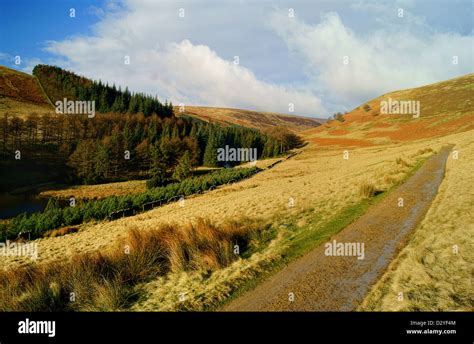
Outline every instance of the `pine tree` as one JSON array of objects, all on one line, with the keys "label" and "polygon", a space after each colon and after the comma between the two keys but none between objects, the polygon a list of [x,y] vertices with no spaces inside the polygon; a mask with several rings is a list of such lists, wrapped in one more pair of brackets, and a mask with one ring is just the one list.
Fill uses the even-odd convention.
[{"label": "pine tree", "polygon": [[151,146],[150,152],[151,154],[151,168],[150,172],[152,176],[152,183],[148,186],[155,187],[160,186],[165,184],[168,178],[167,171],[166,157],[164,155],[160,147],[156,146]]},{"label": "pine tree", "polygon": [[128,112],[133,113],[137,113],[139,108],[137,97],[136,95],[132,95],[130,99],[128,110]]},{"label": "pine tree", "polygon": [[179,138],[179,130],[177,125],[175,124],[177,123],[175,123],[172,130],[172,138]]},{"label": "pine tree", "polygon": [[173,174],[173,179],[180,182],[181,181],[191,176],[192,170],[191,162],[189,154],[188,150],[187,152],[186,150],[182,157],[178,160],[178,165],[177,165]]},{"label": "pine tree", "polygon": [[111,108],[111,111],[114,112],[121,112],[122,95],[121,97],[120,95],[116,97]]},{"label": "pine tree", "polygon": [[99,112],[100,112],[104,113],[109,111],[109,109],[107,101],[107,93],[105,89],[103,89],[100,94],[99,103]]},{"label": "pine tree", "polygon": [[143,135],[143,129],[141,124],[139,123],[141,122],[137,122],[137,123],[134,130],[132,140],[132,145],[130,148],[135,146],[142,141]]},{"label": "pine tree", "polygon": [[81,178],[88,183],[94,181],[95,172],[94,169],[94,163],[96,152],[97,146],[93,140],[82,140],[78,145],[76,149],[73,153],[69,158],[68,165],[76,170],[76,175]]},{"label": "pine tree", "polygon": [[126,149],[131,149],[131,148],[133,145],[133,139],[134,133],[130,127],[130,123],[131,122],[127,121],[124,128],[122,133],[124,140],[124,145]]},{"label": "pine tree", "polygon": [[150,169],[150,149],[149,140],[145,139],[137,145],[135,149],[135,153],[136,159],[135,167],[137,167],[139,171],[146,171]]},{"label": "pine tree", "polygon": [[158,131],[156,122],[152,122],[149,126],[148,129],[147,136],[150,141],[154,143],[158,137]]},{"label": "pine tree", "polygon": [[100,144],[97,149],[97,151],[95,157],[95,175],[102,180],[106,180],[109,178],[110,170],[110,151],[109,147],[106,146],[108,145]]},{"label": "pine tree", "polygon": [[204,160],[203,162],[205,166],[212,167],[217,167],[219,164],[217,158],[217,152],[218,146],[216,137],[213,131],[211,131],[208,140],[205,150],[204,155]]}]

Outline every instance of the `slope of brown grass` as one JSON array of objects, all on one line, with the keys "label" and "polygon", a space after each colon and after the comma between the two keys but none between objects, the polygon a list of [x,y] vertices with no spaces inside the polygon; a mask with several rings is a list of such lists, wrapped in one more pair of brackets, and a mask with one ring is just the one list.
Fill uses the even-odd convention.
[{"label": "slope of brown grass", "polygon": [[54,109],[47,99],[36,78],[30,75],[15,70],[0,66],[0,115],[6,114],[23,116],[32,113],[42,114],[47,113],[51,114],[54,113]]},{"label": "slope of brown grass", "polygon": [[118,182],[93,185],[81,185],[59,189],[47,190],[40,193],[40,197],[49,197],[68,198],[73,196],[77,199],[99,199],[112,196],[121,196],[131,194],[140,193],[146,191],[146,180],[134,180],[132,181]]},{"label": "slope of brown grass", "polygon": [[17,100],[13,98],[6,97],[0,96],[0,116],[4,116],[6,114],[10,116],[18,116],[26,119],[27,115],[30,114],[44,115],[46,114],[55,116],[55,112],[54,108],[49,105],[45,104],[40,105],[35,103]]},{"label": "slope of brown grass", "polygon": [[16,100],[28,102],[40,105],[50,105],[46,98],[36,79],[32,76],[15,70],[0,66],[0,96],[12,98]]},{"label": "slope of brown grass", "polygon": [[226,125],[235,124],[247,127],[260,129],[278,126],[283,126],[294,132],[298,132],[319,126],[323,120],[319,119],[292,115],[288,115],[266,112],[261,112],[246,110],[226,108],[203,107],[195,106],[186,106],[184,112],[180,113],[179,107],[175,107],[175,114],[180,115],[185,115],[195,117],[205,121],[218,123]]},{"label": "slope of brown grass", "polygon": [[[472,96],[474,89],[474,74],[469,74],[464,76],[441,82],[416,88],[392,92],[371,100],[344,115],[345,122],[331,121],[322,126],[305,131],[301,135],[318,144],[326,145],[326,140],[332,138],[336,135],[342,139],[362,140],[361,145],[395,143],[438,137],[474,129],[474,101]],[[381,102],[389,99],[403,101],[420,101],[420,118],[414,118],[410,115],[381,114]]]}]

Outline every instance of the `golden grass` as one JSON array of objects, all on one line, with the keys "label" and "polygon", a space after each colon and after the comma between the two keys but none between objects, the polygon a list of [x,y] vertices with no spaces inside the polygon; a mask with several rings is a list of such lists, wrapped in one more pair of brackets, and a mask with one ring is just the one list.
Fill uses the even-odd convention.
[{"label": "golden grass", "polygon": [[[112,196],[121,196],[145,192],[147,188],[146,187],[146,180],[132,180],[128,181],[89,185],[79,185],[75,186],[41,191],[39,196],[44,197],[67,198],[74,197],[77,199],[100,199]],[[263,169],[267,167],[271,164],[284,158],[272,158],[270,159],[260,160],[236,166],[236,168],[244,167],[249,168],[255,166]],[[219,169],[220,168],[198,167],[195,172],[202,173],[208,173]]]},{"label": "golden grass", "polygon": [[78,199],[98,199],[113,196],[121,196],[131,194],[140,193],[146,191],[146,181],[142,180],[138,180],[134,181],[130,181],[91,185],[83,185],[71,187],[63,189],[42,191],[39,196],[46,197],[68,198],[72,196]]},{"label": "golden grass", "polygon": [[474,159],[474,142],[472,133],[467,133],[454,140],[448,140],[456,144],[453,150],[459,151],[459,158],[455,160],[452,153],[448,160],[445,178],[440,187],[438,194],[426,216],[414,233],[408,244],[391,264],[388,270],[367,296],[359,310],[383,311],[474,311],[474,289],[472,283],[472,278],[474,263],[474,214],[471,209],[474,202]]},{"label": "golden grass", "polygon": [[74,227],[64,227],[62,228],[57,229],[49,231],[48,231],[42,236],[47,237],[54,237],[75,233],[78,231],[78,228]]},{"label": "golden grass", "polygon": [[[130,230],[138,229],[142,232],[151,231],[174,223],[185,229],[191,223],[196,225],[199,217],[206,216],[217,228],[230,218],[239,218],[243,215],[263,223],[282,224],[289,218],[297,219],[296,223],[304,225],[316,213],[322,223],[329,221],[343,208],[358,203],[364,197],[360,193],[360,186],[366,181],[370,181],[376,190],[385,191],[402,180],[417,162],[431,155],[448,143],[461,145],[471,139],[472,131],[446,137],[403,144],[377,147],[349,149],[349,160],[343,159],[343,148],[321,148],[311,145],[305,147],[299,155],[249,179],[229,186],[222,186],[213,191],[186,199],[184,204],[171,204],[131,217],[114,221],[82,224],[77,234],[37,240],[39,250],[38,265],[60,261],[75,255],[113,248],[116,243],[125,241]],[[170,256],[168,273],[138,284],[138,288],[144,291],[144,297],[133,301],[132,310],[176,310],[187,309],[202,310],[219,304],[241,285],[261,272],[270,264],[278,259],[288,241],[284,240],[286,229],[279,228],[276,239],[265,249],[247,257],[230,262],[205,250],[190,264],[183,264],[193,269],[182,270],[183,254],[177,249]],[[29,259],[21,257],[3,257],[0,266],[9,269],[27,264]],[[186,245],[192,236],[178,234],[171,230],[167,235],[175,236]],[[109,292],[112,305],[116,282],[110,280],[110,287],[100,286]],[[397,163],[397,158],[403,159],[403,164]],[[453,203],[453,211],[458,207]],[[469,189],[464,187],[463,192]]]},{"label": "golden grass", "polygon": [[[30,266],[1,273],[0,280],[0,311],[65,311],[69,310],[92,311],[110,311],[126,309],[141,293],[137,285],[160,276],[183,271],[201,271],[209,273],[229,265],[243,253],[252,252],[260,237],[257,232],[266,230],[256,222],[245,219],[238,221],[227,222],[221,226],[217,226],[206,220],[200,219],[196,223],[183,226],[175,226],[165,225],[155,230],[143,231],[136,229],[129,231],[126,238],[108,251],[76,255],[70,260]],[[239,252],[234,250],[239,246]]]},{"label": "golden grass", "polygon": [[[403,179],[410,169],[395,163],[396,157],[403,156],[411,165],[432,153],[418,154],[419,150],[428,146],[435,150],[442,146],[442,142],[422,141],[401,146],[375,147],[349,150],[349,160],[343,159],[343,149],[323,149],[310,145],[304,148],[301,153],[289,160],[285,160],[270,170],[262,172],[251,178],[229,186],[222,186],[210,192],[188,198],[182,203],[173,203],[127,218],[96,223],[92,222],[78,226],[80,230],[77,234],[37,240],[40,251],[38,262],[60,260],[67,256],[82,252],[88,252],[102,249],[121,239],[131,228],[152,229],[168,223],[186,224],[204,216],[219,225],[225,219],[247,217],[265,220],[270,219],[277,214],[282,218],[296,215],[309,208],[319,215],[322,221],[328,221],[344,208],[357,203],[363,198],[359,193],[360,184],[369,179],[378,190],[384,191]],[[11,267],[28,264],[28,257],[4,257],[0,262],[0,267]]]},{"label": "golden grass", "polygon": [[364,181],[360,186],[359,192],[361,196],[365,198],[369,198],[375,196],[379,191],[371,182],[367,181]]},{"label": "golden grass", "polygon": [[[410,142],[421,138],[426,139],[445,136],[474,129],[474,105],[472,99],[472,88],[474,84],[474,74],[468,74],[463,76],[449,80],[416,88],[392,92],[382,95],[367,102],[371,109],[367,112],[362,105],[354,109],[344,116],[345,122],[333,121],[317,128],[309,129],[302,133],[311,141],[324,143],[327,139],[351,140],[359,145],[378,144],[387,144],[399,142]],[[420,102],[421,110],[420,117],[415,119],[408,115],[393,115],[381,114],[381,102],[389,98],[396,100],[414,100]]]},{"label": "golden grass", "polygon": [[[403,159],[404,158],[398,157],[396,159],[396,163],[404,167],[410,167],[410,164]],[[420,150],[418,151],[420,155],[423,154],[423,150]]]},{"label": "golden grass", "polygon": [[245,259],[239,258],[228,266],[214,271],[210,274],[204,270],[182,271],[159,277],[151,282],[145,283],[142,287],[145,294],[142,300],[136,303],[131,307],[131,311],[181,311],[185,310],[200,311],[211,309],[218,306],[227,299],[235,291],[246,283],[269,269],[272,263],[279,259],[283,249],[283,236],[281,232],[276,239],[272,240],[261,252],[257,252]]},{"label": "golden grass", "polygon": [[56,115],[54,108],[48,105],[43,105],[27,102],[16,100],[12,98],[0,96],[0,116],[4,116],[6,114],[16,116],[26,120],[28,114],[32,114],[35,113],[41,115],[47,114],[50,115]]},{"label": "golden grass", "polygon": [[177,116],[184,115],[195,117],[208,122],[219,123],[223,125],[234,124],[241,125],[246,127],[262,129],[269,128],[280,125],[294,132],[298,132],[321,125],[321,119],[311,118],[293,115],[280,114],[268,112],[264,112],[239,109],[192,106],[186,106],[183,113],[179,112],[179,107],[175,107],[174,111]]}]

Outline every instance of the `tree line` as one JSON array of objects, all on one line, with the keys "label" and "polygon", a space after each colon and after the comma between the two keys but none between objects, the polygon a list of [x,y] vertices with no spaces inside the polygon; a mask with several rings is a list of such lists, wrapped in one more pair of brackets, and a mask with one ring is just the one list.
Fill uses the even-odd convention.
[{"label": "tree line", "polygon": [[274,129],[268,132],[237,126],[222,126],[186,117],[178,117],[162,118],[156,115],[146,116],[142,114],[131,115],[101,114],[91,119],[84,115],[69,115],[31,114],[24,117],[4,115],[0,120],[0,152],[3,160],[14,160],[16,151],[20,151],[22,160],[68,166],[66,181],[73,183],[95,183],[116,181],[134,178],[153,178],[151,186],[163,185],[169,182],[182,180],[189,176],[193,167],[201,165],[218,167],[239,163],[217,161],[217,149],[225,146],[243,148],[256,148],[259,159],[276,156],[301,144],[299,137],[282,129]]},{"label": "tree line", "polygon": [[171,102],[161,103],[157,97],[141,93],[132,93],[126,88],[124,90],[114,85],[110,86],[106,83],[98,82],[79,76],[74,73],[64,70],[58,67],[46,65],[36,65],[33,70],[33,74],[38,80],[46,93],[53,104],[57,101],[63,101],[64,97],[70,100],[95,101],[96,111],[103,113],[111,112],[118,113],[143,113],[146,117],[154,114],[160,117],[173,117],[173,107]]},{"label": "tree line", "polygon": [[116,211],[125,209],[139,212],[143,210],[144,205],[154,201],[161,201],[165,203],[177,197],[182,197],[204,192],[216,186],[241,180],[249,177],[259,171],[256,167],[251,168],[223,169],[204,175],[185,179],[180,182],[172,183],[165,186],[150,189],[142,193],[123,196],[113,196],[98,200],[81,201],[73,207],[60,208],[54,199],[51,199],[43,212],[37,212],[29,215],[23,214],[17,216],[7,223],[0,223],[0,242],[10,239],[16,239],[19,233],[29,232],[31,239],[41,237],[46,231],[56,229],[60,227],[76,225],[86,221],[95,220],[103,220]]}]

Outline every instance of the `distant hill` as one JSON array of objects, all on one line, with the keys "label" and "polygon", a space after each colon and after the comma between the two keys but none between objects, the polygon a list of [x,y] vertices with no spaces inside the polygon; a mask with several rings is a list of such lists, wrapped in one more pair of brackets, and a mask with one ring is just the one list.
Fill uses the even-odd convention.
[{"label": "distant hill", "polygon": [[292,115],[288,115],[268,112],[261,112],[246,110],[226,108],[191,106],[185,106],[184,110],[181,114],[178,107],[175,106],[174,111],[176,115],[185,115],[195,117],[208,122],[220,123],[226,125],[235,124],[247,127],[262,129],[277,126],[283,126],[294,132],[299,132],[320,126],[325,120],[321,119]]},{"label": "distant hill", "polygon": [[[34,71],[34,75],[26,74],[0,65],[0,115],[7,113],[14,115],[25,115],[29,113],[54,113],[53,103],[57,100],[62,100],[64,97],[71,100],[82,99],[84,94],[89,98],[99,96],[95,106],[97,111],[108,109],[112,112],[127,112],[131,106],[134,112],[150,111],[147,107],[146,101],[140,103],[135,96],[125,89],[121,94],[118,89],[100,84],[102,90],[107,89],[106,95],[97,93],[96,89],[92,90],[94,83],[93,81],[57,67],[42,65],[38,65]],[[298,132],[317,127],[326,120],[321,119],[265,112],[224,108],[189,106],[181,114],[178,107],[174,107],[175,116],[186,115],[206,121],[226,125],[234,124],[246,127],[260,129],[278,126],[283,126],[294,132]],[[155,101],[152,105],[160,107]],[[104,107],[104,99],[107,99],[107,103]],[[135,107],[129,104],[134,101]],[[146,95],[139,95],[146,99]]]},{"label": "distant hill", "polygon": [[[315,143],[321,145],[365,146],[382,143],[388,143],[415,140],[446,135],[474,129],[474,73],[421,87],[391,92],[380,96],[361,105],[343,116],[340,121],[336,120],[329,121],[319,128],[311,129],[304,132],[303,136]],[[395,103],[400,104],[399,101],[419,102],[420,110],[418,118],[413,117],[412,113],[408,114],[384,113],[390,101],[392,105],[392,110],[396,110]]]}]

